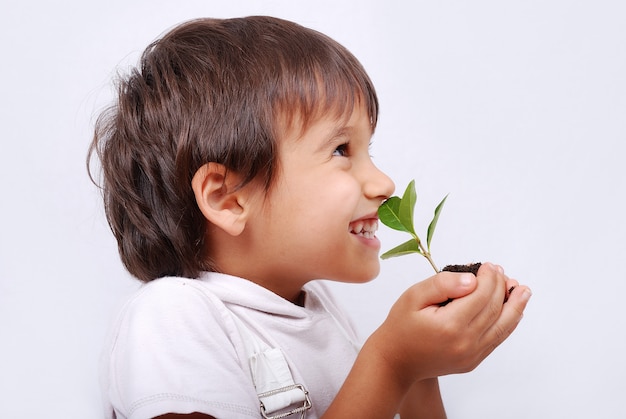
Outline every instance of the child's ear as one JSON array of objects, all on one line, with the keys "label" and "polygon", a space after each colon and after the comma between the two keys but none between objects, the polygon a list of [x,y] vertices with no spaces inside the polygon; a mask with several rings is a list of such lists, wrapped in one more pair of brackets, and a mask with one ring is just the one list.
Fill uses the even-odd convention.
[{"label": "child's ear", "polygon": [[191,182],[198,207],[208,221],[233,236],[239,235],[243,230],[245,226],[247,213],[243,204],[243,190],[232,186],[238,181],[235,174],[229,172],[227,181],[226,174],[226,168],[221,164],[209,162],[199,168],[194,175]]}]

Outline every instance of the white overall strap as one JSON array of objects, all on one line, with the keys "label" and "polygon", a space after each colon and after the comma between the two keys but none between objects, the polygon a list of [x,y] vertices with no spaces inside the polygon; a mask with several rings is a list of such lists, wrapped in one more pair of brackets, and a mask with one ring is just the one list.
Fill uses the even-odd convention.
[{"label": "white overall strap", "polygon": [[[255,386],[260,403],[260,408],[262,416],[267,419],[278,419],[287,417],[300,412],[303,419],[306,411],[311,408],[311,402],[307,391],[303,385],[295,383],[281,348],[272,348],[251,332],[241,319],[231,311],[232,317],[242,339],[248,356],[251,377]],[[296,407],[284,410],[295,405]]]}]

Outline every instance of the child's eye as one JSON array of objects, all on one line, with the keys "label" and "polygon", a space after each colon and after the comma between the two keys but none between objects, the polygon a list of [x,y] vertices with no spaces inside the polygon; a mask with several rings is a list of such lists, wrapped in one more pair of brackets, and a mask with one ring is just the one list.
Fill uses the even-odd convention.
[{"label": "child's eye", "polygon": [[333,156],[337,156],[344,157],[348,155],[348,143],[345,143],[340,145],[334,150],[333,155]]}]

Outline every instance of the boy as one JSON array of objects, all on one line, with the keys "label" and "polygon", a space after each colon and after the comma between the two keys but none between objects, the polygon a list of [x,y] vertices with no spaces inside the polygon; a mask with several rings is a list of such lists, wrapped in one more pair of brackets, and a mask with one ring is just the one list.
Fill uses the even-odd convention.
[{"label": "boy", "polygon": [[[118,102],[98,119],[91,152],[97,152],[103,168],[103,190],[107,219],[117,240],[122,260],[130,273],[147,283],[125,305],[113,330],[103,375],[107,417],[125,418],[172,417],[225,418],[263,417],[386,418],[401,412],[402,418],[445,417],[436,377],[471,370],[514,330],[530,296],[530,290],[519,286],[503,307],[505,290],[516,284],[495,265],[485,264],[477,275],[441,273],[410,288],[397,301],[383,325],[359,348],[353,328],[320,279],[359,283],[373,279],[379,272],[376,208],[393,193],[394,183],[372,164],[368,147],[377,122],[378,103],[374,87],[360,64],[346,49],[324,35],[283,20],[264,16],[223,20],[199,19],[176,27],[144,52],[139,67],[119,83]],[[456,300],[442,308],[436,304],[449,298]]]}]

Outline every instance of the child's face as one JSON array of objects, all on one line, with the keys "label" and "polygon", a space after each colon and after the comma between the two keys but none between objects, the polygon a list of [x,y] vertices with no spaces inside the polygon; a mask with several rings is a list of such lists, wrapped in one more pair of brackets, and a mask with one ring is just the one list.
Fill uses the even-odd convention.
[{"label": "child's face", "polygon": [[382,201],[394,192],[394,183],[373,164],[369,151],[371,132],[369,117],[363,108],[357,107],[348,121],[323,118],[314,123],[299,139],[294,131],[279,143],[279,168],[276,181],[262,204],[258,205],[258,213],[248,221],[253,242],[261,243],[266,258],[253,275],[271,282],[264,285],[280,294],[279,288],[290,284],[298,289],[309,280],[322,278],[346,282],[362,282],[371,280],[378,274],[380,241],[374,235],[378,225],[377,210]]}]

